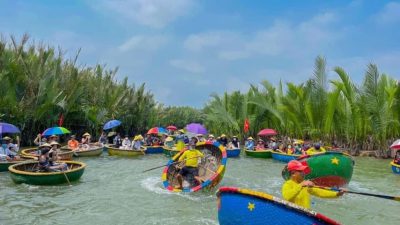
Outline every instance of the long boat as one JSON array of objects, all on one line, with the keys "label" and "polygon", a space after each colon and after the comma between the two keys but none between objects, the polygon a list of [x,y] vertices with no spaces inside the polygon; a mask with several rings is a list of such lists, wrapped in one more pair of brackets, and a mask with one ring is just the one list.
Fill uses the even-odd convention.
[{"label": "long boat", "polygon": [[395,163],[394,162],[393,160],[390,164],[391,164],[391,166],[393,173],[398,174],[400,174],[400,165]]},{"label": "long boat", "polygon": [[237,149],[226,149],[228,159],[229,158],[234,157],[238,157],[240,155],[241,149],[239,148],[235,148]]},{"label": "long boat", "polygon": [[[72,150],[68,149],[67,149],[62,148],[58,150],[58,156],[60,160],[71,160],[73,156],[74,152]],[[39,150],[36,148],[32,148],[30,149],[26,149],[21,151],[21,155],[24,156],[39,157],[40,155],[40,150]]]},{"label": "long boat", "polygon": [[62,161],[68,165],[68,170],[64,171],[56,172],[38,172],[38,162],[26,162],[13,165],[9,167],[10,175],[12,180],[17,184],[22,183],[37,185],[54,185],[72,182],[78,180],[83,175],[86,164],[81,162],[71,161]]},{"label": "long boat", "polygon": [[164,150],[163,146],[146,146],[147,149],[146,149],[145,153],[148,154],[160,154],[164,152]]},{"label": "long boat", "polygon": [[163,153],[168,157],[172,157],[176,155],[176,154],[180,152],[180,151],[175,148],[168,148],[167,146],[163,146]]},{"label": "long boat", "polygon": [[135,157],[140,156],[145,154],[146,148],[147,147],[142,146],[140,151],[136,150],[127,149],[123,149],[112,147],[112,145],[110,145],[106,148],[108,148],[108,154],[111,156],[116,156],[131,157]]},{"label": "long boat", "polygon": [[[349,155],[344,153],[328,151],[324,153],[300,157],[298,160],[304,164],[308,165],[311,170],[311,172],[305,176],[305,179],[313,181],[316,185],[330,187],[339,187],[346,186],[350,182],[353,172],[354,162],[353,158]],[[286,165],[282,172],[282,175],[285,180],[289,179],[289,172]]]},{"label": "long boat", "polygon": [[339,225],[341,224],[319,213],[302,207],[287,201],[278,198],[269,194],[252,190],[233,187],[221,187],[217,193],[218,199],[218,219],[220,225],[245,225],[249,224],[254,225]]},{"label": "long boat", "polygon": [[197,143],[196,148],[206,156],[200,160],[198,167],[199,169],[199,176],[202,181],[201,185],[194,181],[194,178],[189,179],[185,179],[183,183],[183,188],[179,189],[175,188],[178,184],[176,176],[179,170],[173,165],[177,162],[179,158],[184,152],[183,150],[170,159],[167,165],[164,169],[162,175],[162,181],[165,188],[170,191],[177,192],[195,192],[204,189],[210,189],[214,187],[219,184],[222,179],[224,175],[225,170],[227,161],[227,154],[225,149],[223,145],[218,142],[210,142],[201,142]]},{"label": "long boat", "polygon": [[288,162],[302,156],[303,155],[297,154],[288,154],[281,152],[272,151],[272,158],[276,160],[284,162]]},{"label": "long boat", "polygon": [[21,156],[21,159],[17,160],[4,161],[0,161],[0,172],[4,172],[8,171],[8,167],[12,165],[20,163],[29,161],[33,161],[37,159],[36,157],[25,156]]},{"label": "long boat", "polygon": [[272,150],[271,149],[259,150],[251,150],[245,149],[245,152],[247,156],[257,158],[272,158],[272,153],[271,155]]}]

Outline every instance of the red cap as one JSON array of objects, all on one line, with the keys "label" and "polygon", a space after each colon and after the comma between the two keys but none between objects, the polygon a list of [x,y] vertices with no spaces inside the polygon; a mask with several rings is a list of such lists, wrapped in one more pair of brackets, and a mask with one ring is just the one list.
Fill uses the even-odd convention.
[{"label": "red cap", "polygon": [[302,171],[306,174],[310,173],[311,172],[309,167],[308,166],[306,161],[302,162],[295,160],[293,160],[289,162],[287,166],[288,171]]}]

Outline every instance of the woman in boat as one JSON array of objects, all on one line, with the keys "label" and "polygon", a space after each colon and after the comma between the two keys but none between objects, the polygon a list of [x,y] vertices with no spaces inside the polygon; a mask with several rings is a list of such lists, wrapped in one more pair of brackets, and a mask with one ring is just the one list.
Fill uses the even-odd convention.
[{"label": "woman in boat", "polygon": [[91,135],[90,134],[86,132],[87,133],[84,133],[81,140],[82,148],[87,149],[89,149],[90,148],[89,143],[90,145],[90,141]]},{"label": "woman in boat", "polygon": [[39,146],[45,143],[47,143],[47,139],[44,137],[39,133],[34,140],[35,141],[33,141],[35,145]]},{"label": "woman in boat", "polygon": [[264,141],[261,139],[259,139],[257,143],[257,145],[255,149],[258,150],[264,150]]},{"label": "woman in boat", "polygon": [[39,147],[41,152],[40,156],[39,157],[39,171],[50,172],[60,171],[64,171],[67,170],[67,164],[63,163],[58,164],[54,162],[51,161],[51,156],[50,154],[54,152],[51,152],[51,150],[52,146],[50,144],[46,143]]},{"label": "woman in boat", "polygon": [[311,148],[306,151],[307,156],[308,155],[311,155],[318,154],[326,152],[325,148],[321,147],[320,144],[320,142],[319,144],[318,142],[313,145],[315,146]]},{"label": "woman in boat", "polygon": [[289,144],[287,147],[286,151],[288,155],[289,154],[290,155],[295,154],[295,150],[292,146],[292,145]]},{"label": "woman in boat", "polygon": [[142,137],[141,135],[137,135],[136,137],[135,135],[134,141],[132,143],[132,149],[135,150],[141,150],[142,142]]},{"label": "woman in boat", "polygon": [[128,136],[126,135],[122,142],[122,146],[121,144],[120,149],[125,149],[127,150],[131,148],[131,143],[132,145],[131,141],[130,141]]},{"label": "woman in boat", "polygon": [[238,139],[237,136],[233,136],[231,141],[229,145],[229,149],[238,149],[240,148],[240,144]]},{"label": "woman in boat", "polygon": [[100,137],[98,142],[102,144],[103,145],[105,145],[107,142],[107,134],[106,136],[105,132],[102,132],[101,136]]},{"label": "woman in boat", "polygon": [[397,150],[396,154],[394,158],[394,163],[398,165],[400,165],[400,150]]},{"label": "woman in boat", "polygon": [[177,133],[178,133],[175,138],[176,142],[176,146],[177,150],[181,151],[182,150],[185,148],[184,137],[184,132],[181,128],[181,130],[178,130]]},{"label": "woman in boat", "polygon": [[69,149],[70,149],[74,151],[79,149],[79,142],[76,140],[76,136],[75,135],[71,135],[70,139],[67,144]]},{"label": "woman in boat", "polygon": [[227,147],[228,143],[228,140],[225,134],[222,134],[220,137],[220,138],[219,142],[225,147]]},{"label": "woman in boat", "polygon": [[18,145],[13,144],[11,138],[7,136],[5,136],[2,140],[3,142],[0,148],[0,159],[9,161],[10,160],[18,160],[20,157],[16,154],[18,154]]},{"label": "woman in boat", "polygon": [[152,142],[152,146],[161,146],[161,141],[158,137],[154,137]]},{"label": "woman in boat", "polygon": [[205,142],[206,140],[203,135],[204,134],[198,134],[197,137],[200,143],[201,142]]},{"label": "woman in boat", "polygon": [[212,142],[212,143],[215,142],[215,138],[213,134],[209,134],[208,137],[207,141]]},{"label": "woman in boat", "polygon": [[170,149],[172,149],[174,146],[174,141],[172,137],[170,136],[169,136],[165,139],[164,146]]},{"label": "woman in boat", "polygon": [[200,184],[202,182],[198,175],[198,164],[199,158],[205,157],[203,153],[196,149],[195,149],[197,141],[198,141],[196,137],[192,137],[192,138],[189,145],[189,149],[184,152],[179,158],[178,161],[180,162],[184,162],[184,166],[181,168],[177,165],[180,170],[178,175],[177,176],[178,183],[177,189],[182,189],[183,178],[185,178],[189,175],[193,176],[194,179]]},{"label": "woman in boat", "polygon": [[254,140],[251,136],[247,138],[247,142],[245,144],[245,148],[249,150],[253,150],[255,149],[255,145]]},{"label": "woman in boat", "polygon": [[323,198],[335,198],[339,196],[343,195],[344,191],[334,191],[317,188],[313,182],[305,179],[305,175],[311,172],[309,167],[296,160],[293,160],[288,163],[287,167],[290,174],[290,179],[285,182],[282,187],[282,195],[285,200],[291,202],[308,209],[311,207],[311,199],[310,195],[312,195]]},{"label": "woman in boat", "polygon": [[295,142],[294,143],[294,154],[303,154],[302,147],[300,144],[301,143]]}]

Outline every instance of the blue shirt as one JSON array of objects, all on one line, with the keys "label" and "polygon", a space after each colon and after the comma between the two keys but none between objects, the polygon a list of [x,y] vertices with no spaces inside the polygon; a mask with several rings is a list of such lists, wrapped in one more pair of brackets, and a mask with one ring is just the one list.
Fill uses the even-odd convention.
[{"label": "blue shirt", "polygon": [[254,150],[255,145],[254,142],[255,141],[248,141],[246,144],[246,148],[250,150]]}]

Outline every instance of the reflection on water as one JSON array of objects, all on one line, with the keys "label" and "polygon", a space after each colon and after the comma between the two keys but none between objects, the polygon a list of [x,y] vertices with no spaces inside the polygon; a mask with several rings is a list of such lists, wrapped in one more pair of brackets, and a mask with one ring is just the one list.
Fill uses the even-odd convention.
[{"label": "reflection on water", "polygon": [[[111,157],[105,155],[98,158],[81,158],[88,166],[80,181],[73,183],[71,188],[67,185],[55,186],[49,186],[15,185],[11,180],[8,173],[0,173],[0,224],[113,224],[205,224],[218,224],[215,194],[216,190],[205,192],[187,194],[183,193],[173,193],[164,189],[160,179],[162,168],[142,174],[142,170],[167,163],[167,158],[161,155],[148,155],[135,159]],[[345,224],[365,224],[369,225],[384,224],[397,224],[400,220],[400,202],[364,196],[348,194],[338,199],[324,200],[313,198],[313,208],[322,213]],[[226,173],[221,185],[228,186],[235,186],[263,191],[273,195],[280,196],[280,191],[283,181],[281,174],[284,164],[268,159],[254,159],[241,156],[241,158],[228,160]],[[387,160],[378,160],[366,158],[356,158],[356,166],[349,188],[356,191],[376,193],[400,196],[400,176],[392,174]]]}]

